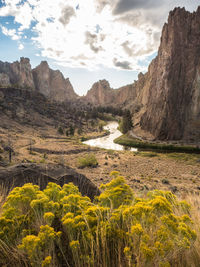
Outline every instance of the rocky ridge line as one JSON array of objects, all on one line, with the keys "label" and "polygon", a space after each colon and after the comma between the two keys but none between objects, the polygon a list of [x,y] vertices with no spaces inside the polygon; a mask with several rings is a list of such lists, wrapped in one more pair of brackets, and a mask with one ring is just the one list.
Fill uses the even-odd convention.
[{"label": "rocky ridge line", "polygon": [[26,90],[35,91],[39,92],[51,100],[58,102],[63,102],[77,99],[77,96],[68,78],[66,80],[62,73],[58,70],[52,70],[46,61],[41,62],[41,64],[32,70],[31,67],[30,60],[27,58],[21,57],[19,62],[17,61],[12,63],[4,62],[0,61],[0,87],[11,87],[22,88]]}]

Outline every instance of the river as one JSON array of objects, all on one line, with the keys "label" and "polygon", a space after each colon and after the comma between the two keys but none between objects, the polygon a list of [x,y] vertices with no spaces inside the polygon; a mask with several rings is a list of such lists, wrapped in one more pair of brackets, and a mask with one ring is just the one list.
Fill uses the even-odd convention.
[{"label": "river", "polygon": [[104,125],[104,129],[109,131],[110,133],[109,135],[102,137],[85,141],[83,143],[91,146],[96,147],[107,149],[122,151],[123,150],[137,151],[137,148],[132,148],[121,146],[123,145],[116,144],[112,141],[118,137],[122,135],[122,133],[117,129],[118,127],[118,123],[114,121],[109,123],[105,126]]}]

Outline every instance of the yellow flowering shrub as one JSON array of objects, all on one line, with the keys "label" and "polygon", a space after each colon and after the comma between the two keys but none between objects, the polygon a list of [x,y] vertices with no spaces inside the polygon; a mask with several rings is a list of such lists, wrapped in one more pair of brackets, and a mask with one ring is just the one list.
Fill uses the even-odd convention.
[{"label": "yellow flowering shrub", "polygon": [[47,256],[42,262],[42,267],[46,267],[50,266],[50,265],[52,261],[52,257],[51,256]]},{"label": "yellow flowering shrub", "polygon": [[117,176],[117,172],[112,172],[111,175],[116,177],[109,183],[104,185],[101,185],[101,187],[100,187],[103,191],[99,197],[98,199],[100,205],[108,207],[115,209],[119,207],[120,205],[125,204],[130,204],[132,201],[134,197],[133,192],[129,186],[125,183],[125,181],[124,177],[120,176]]},{"label": "yellow flowering shrub", "polygon": [[[185,251],[190,249],[196,238],[196,234],[193,228],[193,223],[190,216],[190,206],[184,201],[180,201],[170,192],[156,190],[148,193],[142,197],[137,197],[126,183],[124,178],[117,172],[112,172],[113,181],[101,186],[102,193],[96,198],[94,204],[87,196],[82,196],[77,187],[71,183],[60,186],[51,182],[42,192],[38,186],[30,184],[15,188],[8,196],[3,208],[0,218],[0,242],[10,249],[12,248],[25,258],[29,265],[41,267],[54,266],[77,266],[81,267],[88,266],[120,266],[129,267],[150,266],[167,267],[172,265],[174,255],[182,257]],[[0,245],[0,265],[4,266],[6,262],[6,253]]]},{"label": "yellow flowering shrub", "polygon": [[18,248],[25,251],[27,254],[30,260],[31,265],[35,267],[40,266],[49,266],[52,260],[52,256],[47,256],[45,255],[50,253],[53,254],[54,250],[55,241],[59,241],[58,240],[61,234],[61,232],[55,232],[53,228],[47,225],[42,225],[39,232],[37,236],[33,235],[28,235],[22,239],[22,244],[19,245]]}]

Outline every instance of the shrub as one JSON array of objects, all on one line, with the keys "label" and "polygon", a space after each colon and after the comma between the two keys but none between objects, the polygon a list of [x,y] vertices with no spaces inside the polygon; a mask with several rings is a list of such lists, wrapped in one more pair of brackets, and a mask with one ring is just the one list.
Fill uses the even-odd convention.
[{"label": "shrub", "polygon": [[60,126],[59,125],[58,132],[59,134],[63,135],[64,133],[64,131],[62,127]]},{"label": "shrub", "polygon": [[[0,218],[0,266],[14,266],[16,257],[24,257],[27,266],[78,266],[82,267],[87,266],[138,266],[182,266],[179,259],[184,258],[185,252],[191,248],[196,236],[190,216],[190,206],[184,201],[180,202],[172,193],[157,190],[150,192],[142,198],[135,195],[132,190],[125,182],[124,178],[116,171],[111,173],[113,179],[110,183],[101,186],[102,192],[93,204],[88,197],[83,197],[76,186],[70,183],[62,186],[53,183],[49,183],[46,189],[41,191],[38,186],[30,184],[15,188],[8,196],[3,208]],[[14,257],[8,254],[12,250]],[[12,259],[12,264],[9,264]]]},{"label": "shrub", "polygon": [[78,158],[78,166],[79,168],[92,167],[96,167],[98,164],[97,160],[94,154],[87,154],[86,156]]},{"label": "shrub", "polygon": [[121,121],[119,125],[119,130],[124,134],[126,134],[130,129],[131,131],[132,126],[132,122],[131,115],[129,110],[125,110]]},{"label": "shrub", "polygon": [[70,135],[72,135],[73,136],[75,132],[75,128],[71,125],[69,131]]},{"label": "shrub", "polygon": [[81,135],[83,131],[82,128],[78,128],[77,133],[79,134],[77,135]]}]

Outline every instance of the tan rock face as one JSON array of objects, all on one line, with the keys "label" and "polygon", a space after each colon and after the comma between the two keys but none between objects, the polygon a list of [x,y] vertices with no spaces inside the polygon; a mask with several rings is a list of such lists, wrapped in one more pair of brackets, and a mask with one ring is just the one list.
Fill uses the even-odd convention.
[{"label": "tan rock face", "polygon": [[8,75],[4,73],[0,73],[0,84],[2,87],[6,86],[10,86],[11,83],[10,82],[9,76]]},{"label": "tan rock face", "polygon": [[101,80],[93,84],[92,88],[88,91],[86,97],[85,95],[85,100],[95,105],[106,105],[112,103],[113,100],[114,90],[110,88],[109,82],[105,80]]},{"label": "tan rock face", "polygon": [[[4,86],[13,85],[17,86],[18,87],[29,89],[33,89],[35,88],[33,80],[32,71],[30,63],[30,60],[27,58],[22,57],[21,59],[20,57],[20,62],[17,61],[12,63],[2,62],[0,62],[0,71],[1,75],[0,80],[0,85]],[[3,76],[4,74],[4,78]],[[6,77],[7,75],[7,79]]]},{"label": "tan rock face", "polygon": [[[200,42],[200,6],[197,11],[193,13],[188,12],[183,8],[177,8],[169,14],[168,23],[164,25],[158,55],[150,64],[148,72],[145,76],[144,86],[137,96],[138,101],[142,102],[143,106],[139,113],[139,118],[140,128],[152,134],[154,138],[163,140],[166,139],[172,140],[181,139],[191,139],[191,141],[200,138],[199,126],[195,127],[200,118]],[[192,132],[198,131],[197,135],[193,136]],[[137,118],[137,113],[133,118]]]},{"label": "tan rock face", "polygon": [[134,84],[129,84],[131,85],[124,86],[118,89],[112,89],[110,86],[108,81],[104,80],[99,80],[101,81],[96,82],[88,92],[84,99],[89,102],[95,105],[110,106],[108,105],[119,106],[128,106],[128,105],[136,96],[136,88]]},{"label": "tan rock face", "polygon": [[58,71],[55,71],[49,68],[48,64],[46,61],[42,61],[40,65],[33,69],[33,77],[36,89],[47,97],[58,102],[62,102],[66,100],[73,100],[77,98],[77,95],[76,95],[72,86],[69,80],[70,79],[65,79],[61,72],[57,70]]},{"label": "tan rock face", "polygon": [[62,102],[75,99],[78,97],[75,93],[73,88],[69,80],[64,78],[64,77],[60,71],[55,71],[49,68],[48,63],[44,60],[39,66],[32,70],[31,67],[29,58],[25,58],[21,57],[19,62],[17,61],[12,63],[4,62],[6,63],[0,61],[0,86],[5,87],[12,86],[18,88],[22,88],[28,90],[37,90],[44,95],[50,99],[58,102]]}]

